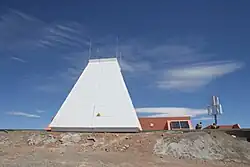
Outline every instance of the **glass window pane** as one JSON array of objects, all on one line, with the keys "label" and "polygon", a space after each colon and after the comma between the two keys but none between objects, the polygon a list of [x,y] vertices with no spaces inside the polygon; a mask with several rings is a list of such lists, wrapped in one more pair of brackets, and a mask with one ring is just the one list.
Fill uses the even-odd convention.
[{"label": "glass window pane", "polygon": [[179,121],[175,121],[177,122],[172,122],[170,123],[171,129],[178,129],[176,128],[180,129],[180,125]]},{"label": "glass window pane", "polygon": [[189,126],[188,121],[180,121],[181,128],[189,128]]}]

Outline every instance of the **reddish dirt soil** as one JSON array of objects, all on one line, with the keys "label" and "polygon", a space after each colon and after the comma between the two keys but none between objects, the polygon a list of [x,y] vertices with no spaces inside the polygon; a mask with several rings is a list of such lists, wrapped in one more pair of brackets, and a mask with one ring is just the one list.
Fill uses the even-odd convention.
[{"label": "reddish dirt soil", "polygon": [[231,162],[208,161],[181,159],[177,159],[170,156],[158,155],[153,154],[153,150],[157,140],[164,137],[173,137],[177,134],[170,134],[159,132],[154,132],[134,134],[104,134],[106,133],[94,134],[78,133],[72,136],[67,133],[55,133],[33,132],[10,132],[8,133],[0,132],[0,164],[3,166],[15,167],[13,166],[25,167],[29,166],[40,167],[48,166],[59,167],[91,167],[89,166],[98,167],[104,166],[111,167],[160,167],[164,166],[175,167],[206,167],[233,166],[249,166],[246,164],[239,164]]}]

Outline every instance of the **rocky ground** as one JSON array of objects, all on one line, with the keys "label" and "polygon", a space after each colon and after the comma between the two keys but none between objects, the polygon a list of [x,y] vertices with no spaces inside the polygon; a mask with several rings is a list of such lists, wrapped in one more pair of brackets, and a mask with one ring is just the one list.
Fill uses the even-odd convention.
[{"label": "rocky ground", "polygon": [[250,143],[236,139],[228,135],[221,132],[192,132],[186,133],[154,132],[131,134],[96,133],[94,134],[83,133],[27,132],[14,131],[12,132],[0,132],[0,164],[3,166],[16,167],[26,167],[30,166],[39,167],[49,166],[56,167],[81,167],[88,166],[99,167],[103,166],[112,167],[160,167],[164,166],[179,167],[195,167],[242,166],[250,166]]}]

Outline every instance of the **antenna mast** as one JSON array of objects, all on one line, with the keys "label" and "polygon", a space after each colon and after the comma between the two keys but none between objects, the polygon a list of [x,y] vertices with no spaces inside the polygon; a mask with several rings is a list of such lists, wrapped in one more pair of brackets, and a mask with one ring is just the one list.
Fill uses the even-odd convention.
[{"label": "antenna mast", "polygon": [[92,43],[90,38],[89,45],[89,60],[91,57],[92,52],[91,54],[92,48]]},{"label": "antenna mast", "polygon": [[218,120],[217,116],[219,115],[222,115],[223,111],[222,113],[222,106],[219,101],[219,97],[215,96],[212,96],[212,103],[209,107],[208,105],[208,114],[214,116],[214,122],[217,126],[218,121],[217,118]]},{"label": "antenna mast", "polygon": [[116,58],[120,60],[118,61],[121,61],[122,55],[122,51],[120,50],[119,43],[119,37],[117,36],[116,50]]},{"label": "antenna mast", "polygon": [[123,52],[120,52],[119,55],[119,60],[121,63],[122,53]]},{"label": "antenna mast", "polygon": [[117,35],[117,37],[116,41],[117,39],[116,44],[116,58],[120,57],[119,56],[119,39]]}]

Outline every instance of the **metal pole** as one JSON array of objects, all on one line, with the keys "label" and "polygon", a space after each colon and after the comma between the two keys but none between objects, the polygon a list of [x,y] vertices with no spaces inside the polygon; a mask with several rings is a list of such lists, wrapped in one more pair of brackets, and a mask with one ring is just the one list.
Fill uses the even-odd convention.
[{"label": "metal pole", "polygon": [[118,58],[119,54],[119,39],[117,35],[116,44],[116,58]]},{"label": "metal pole", "polygon": [[91,55],[92,45],[91,40],[90,38],[89,45],[89,61],[91,59]]},{"label": "metal pole", "polygon": [[214,115],[215,123],[217,126],[217,115],[216,114]]}]

